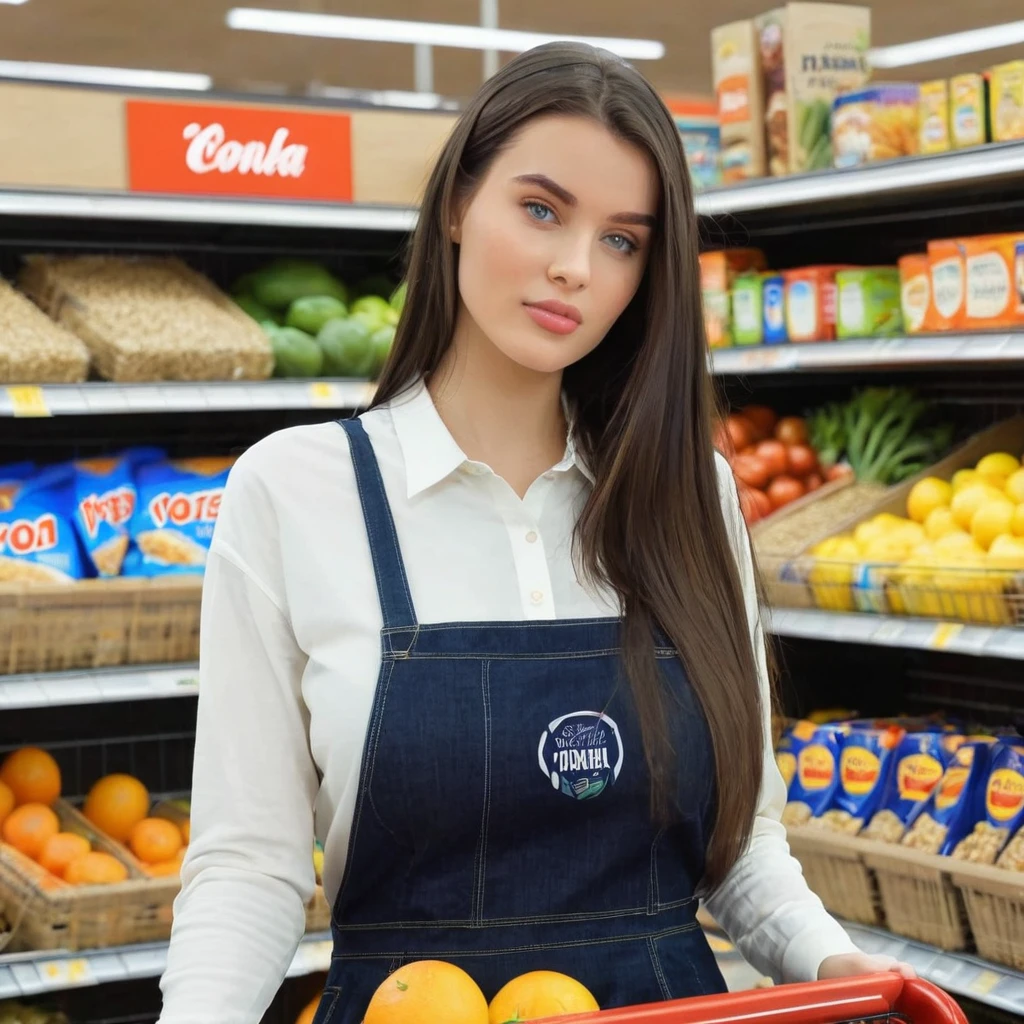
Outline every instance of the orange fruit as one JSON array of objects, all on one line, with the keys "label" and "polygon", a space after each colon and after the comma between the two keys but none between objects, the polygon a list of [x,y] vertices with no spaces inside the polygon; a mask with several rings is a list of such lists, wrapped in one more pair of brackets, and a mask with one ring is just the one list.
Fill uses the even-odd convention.
[{"label": "orange fruit", "polygon": [[312,1024],[322,996],[317,996],[304,1008],[296,1019],[295,1024]]},{"label": "orange fruit", "polygon": [[171,821],[160,818],[145,818],[132,828],[128,844],[133,853],[142,861],[149,865],[172,860],[182,848],[182,836],[178,827]]},{"label": "orange fruit", "polygon": [[403,966],[390,975],[374,993],[363,1019],[363,1024],[488,1024],[488,1005],[480,989],[470,976],[454,965],[440,961],[418,961]]},{"label": "orange fruit", "polygon": [[147,874],[152,877],[161,877],[176,876],[180,874],[181,862],[177,859],[164,861],[145,865],[145,869]]},{"label": "orange fruit", "polygon": [[65,881],[73,885],[92,885],[115,884],[128,879],[128,868],[110,854],[95,851],[87,853],[71,862],[65,873]]},{"label": "orange fruit", "polygon": [[38,803],[29,803],[15,809],[2,824],[3,840],[34,860],[38,858],[46,841],[60,832],[60,822],[55,812],[46,805]]},{"label": "orange fruit", "polygon": [[14,795],[16,805],[35,803],[50,805],[61,795],[61,775],[59,767],[51,755],[41,749],[33,747],[25,747],[11,753],[0,767],[0,780],[8,786]]},{"label": "orange fruit", "polygon": [[0,780],[0,825],[4,821],[14,808],[16,803],[13,791],[4,783]]},{"label": "orange fruit", "polygon": [[551,971],[536,971],[519,976],[504,986],[492,1000],[489,1010],[489,1024],[509,1024],[600,1010],[598,1003],[586,987],[571,977]]},{"label": "orange fruit", "polygon": [[151,800],[145,786],[136,778],[123,774],[113,774],[100,779],[90,790],[83,809],[84,816],[106,834],[121,842],[126,842],[137,824],[147,817]]},{"label": "orange fruit", "polygon": [[185,818],[180,824],[180,830],[183,842],[187,846],[190,842],[191,829],[190,818]]},{"label": "orange fruit", "polygon": [[39,864],[54,875],[63,878],[69,865],[75,860],[91,851],[91,844],[86,838],[77,834],[65,832],[59,832],[46,840],[38,857]]}]

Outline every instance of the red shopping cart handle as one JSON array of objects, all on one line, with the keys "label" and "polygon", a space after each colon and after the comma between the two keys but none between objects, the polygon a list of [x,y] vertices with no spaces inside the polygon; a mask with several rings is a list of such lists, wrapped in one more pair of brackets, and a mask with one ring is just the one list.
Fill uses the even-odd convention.
[{"label": "red shopping cart handle", "polygon": [[914,1024],[966,1024],[966,1016],[953,998],[932,984],[921,980],[907,980],[897,974],[886,973],[859,977],[764,989],[554,1018],[535,1024],[836,1024],[895,1013],[907,1018]]}]

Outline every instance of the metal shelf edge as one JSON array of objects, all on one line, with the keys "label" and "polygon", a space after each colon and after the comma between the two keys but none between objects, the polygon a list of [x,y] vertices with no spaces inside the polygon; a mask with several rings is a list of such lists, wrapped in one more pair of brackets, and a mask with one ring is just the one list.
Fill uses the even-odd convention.
[{"label": "metal shelf edge", "polygon": [[183,663],[179,665],[147,666],[128,668],[97,669],[73,672],[0,676],[0,711],[168,698],[194,695],[198,693],[198,664]]}]

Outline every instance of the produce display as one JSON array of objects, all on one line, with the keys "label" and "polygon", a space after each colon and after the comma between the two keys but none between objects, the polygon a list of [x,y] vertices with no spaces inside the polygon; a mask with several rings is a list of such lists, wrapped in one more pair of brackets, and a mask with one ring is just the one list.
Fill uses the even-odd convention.
[{"label": "produce display", "polygon": [[7,384],[30,383],[74,383],[86,380],[89,366],[89,353],[84,344],[73,334],[50,319],[30,301],[0,278],[0,382]]},{"label": "produce display", "polygon": [[274,376],[288,378],[349,377],[373,379],[378,375],[390,351],[405,296],[405,286],[395,287],[391,280],[380,276],[366,279],[352,290],[317,262],[290,259],[277,261],[236,281],[233,291],[238,306],[261,325],[271,343],[274,357]]},{"label": "produce display", "polygon": [[272,350],[264,334],[212,283],[177,259],[145,257],[125,258],[102,256],[58,257],[38,255],[27,258],[18,280],[20,288],[57,322],[79,338],[88,349],[95,371],[105,379],[121,382],[156,381],[258,380],[268,378],[273,368]]},{"label": "produce display", "polygon": [[16,1001],[10,1000],[0,1001],[0,1024],[70,1024],[68,1016],[61,1012],[52,1012]]}]

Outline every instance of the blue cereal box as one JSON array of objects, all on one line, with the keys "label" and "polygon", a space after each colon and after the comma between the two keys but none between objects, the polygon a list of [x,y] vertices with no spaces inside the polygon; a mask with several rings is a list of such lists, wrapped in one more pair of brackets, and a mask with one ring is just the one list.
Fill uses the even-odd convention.
[{"label": "blue cereal box", "polygon": [[788,826],[801,826],[823,813],[830,806],[838,783],[839,771],[839,757],[842,734],[841,727],[827,726],[815,729],[809,740],[801,747],[796,755],[796,768],[789,790],[788,802],[782,816],[782,822]]},{"label": "blue cereal box", "polygon": [[1024,739],[1019,744],[999,742],[991,748],[988,777],[984,789],[983,814],[970,832],[952,850],[952,858],[983,864],[994,864],[1003,848],[1024,824]]},{"label": "blue cereal box", "polygon": [[789,342],[785,316],[785,282],[782,274],[768,274],[763,276],[762,283],[763,317],[763,343],[768,344],[775,344]]},{"label": "blue cereal box", "polygon": [[203,574],[225,486],[233,459],[216,457],[163,461],[141,467],[136,476],[138,502],[131,526],[133,549],[125,563],[125,575],[153,576],[171,574]]},{"label": "blue cereal box", "polygon": [[881,729],[854,729],[842,737],[839,764],[838,781],[831,804],[822,814],[816,816],[820,825],[829,829],[855,835],[859,833],[881,804],[895,760],[893,755],[903,736],[903,729],[895,726]]}]

